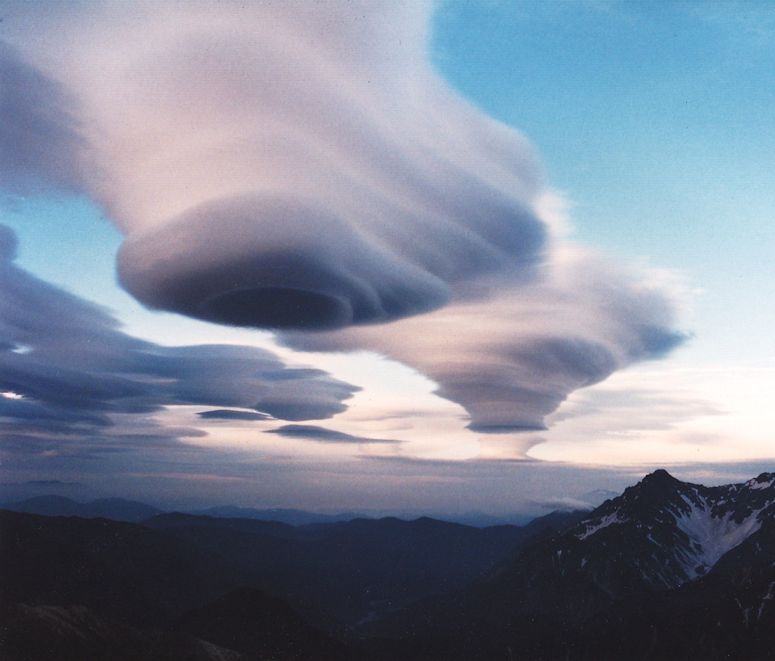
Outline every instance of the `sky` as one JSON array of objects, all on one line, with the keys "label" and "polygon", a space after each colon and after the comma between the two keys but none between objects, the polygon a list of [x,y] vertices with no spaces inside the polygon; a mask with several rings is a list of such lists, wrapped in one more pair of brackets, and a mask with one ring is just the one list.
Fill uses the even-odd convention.
[{"label": "sky", "polygon": [[176,507],[231,503],[259,507],[447,513],[537,513],[596,489],[620,490],[657,466],[706,485],[744,480],[772,467],[775,379],[774,193],[775,9],[766,2],[627,2],[253,3],[27,3],[0,1],[0,481],[7,498],[55,491],[78,498],[118,495]]}]

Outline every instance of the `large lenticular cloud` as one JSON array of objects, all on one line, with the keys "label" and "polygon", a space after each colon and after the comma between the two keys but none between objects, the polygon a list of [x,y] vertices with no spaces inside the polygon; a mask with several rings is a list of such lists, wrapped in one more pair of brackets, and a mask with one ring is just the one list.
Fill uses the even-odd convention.
[{"label": "large lenticular cloud", "polygon": [[0,189],[22,194],[53,186],[72,189],[79,185],[79,170],[77,163],[83,146],[75,117],[70,107],[71,100],[61,86],[25,61],[8,45],[0,41]]},{"label": "large lenticular cloud", "polygon": [[459,287],[483,273],[529,271],[544,247],[545,228],[531,209],[538,187],[533,160],[517,134],[471,108],[432,72],[425,56],[428,10],[421,2],[239,3],[89,3],[81,10],[59,11],[61,39],[48,27],[45,58],[31,53],[75,92],[92,124],[88,132],[99,171],[89,178],[89,189],[127,236],[119,257],[120,282],[144,304],[226,324],[274,328],[326,329],[393,320],[439,308],[455,296]]},{"label": "large lenticular cloud", "polygon": [[371,349],[412,365],[438,382],[439,394],[463,405],[475,430],[494,432],[534,429],[574,390],[601,380],[631,362],[661,356],[683,340],[674,330],[674,307],[663,289],[584,250],[562,244],[539,209],[546,194],[535,158],[518,133],[479,112],[448,87],[430,67],[427,51],[430,8],[421,2],[332,2],[317,3],[153,2],[34,5],[9,3],[3,30],[17,49],[78,101],[90,166],[77,178],[126,235],[117,263],[121,284],[146,305],[224,324],[278,329],[290,346],[323,350]]}]

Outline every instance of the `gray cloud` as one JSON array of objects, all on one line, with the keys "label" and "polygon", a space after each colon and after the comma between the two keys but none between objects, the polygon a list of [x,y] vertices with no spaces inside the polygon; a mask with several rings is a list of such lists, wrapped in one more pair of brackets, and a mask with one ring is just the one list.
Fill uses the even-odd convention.
[{"label": "gray cloud", "polygon": [[593,389],[578,396],[560,411],[552,415],[551,420],[552,424],[570,422],[598,424],[601,434],[649,432],[672,429],[693,418],[720,415],[724,412],[718,405],[678,389],[662,388],[650,388],[641,386],[636,388],[617,388]]},{"label": "gray cloud", "polygon": [[271,433],[289,437],[307,439],[325,443],[350,443],[365,444],[374,443],[383,444],[387,443],[391,444],[400,443],[400,441],[393,439],[384,439],[356,436],[322,427],[314,425],[292,425],[284,425],[284,426],[266,431],[265,433]]},{"label": "gray cloud", "polygon": [[73,188],[79,186],[77,165],[83,145],[72,100],[62,86],[25,61],[7,44],[0,40],[0,179],[2,188],[13,193],[29,193],[46,186]]},{"label": "gray cloud", "polygon": [[346,409],[345,402],[358,388],[316,369],[288,367],[271,352],[253,347],[226,345],[166,347],[132,337],[121,331],[115,319],[106,310],[39,280],[13,263],[16,239],[11,231],[0,225],[0,355],[0,436],[5,455],[95,454],[174,443],[177,439],[205,435],[199,428],[165,426],[154,422],[147,415],[177,404],[242,408],[241,412],[217,410],[200,414],[202,418],[245,416],[255,419],[307,420],[329,418]]},{"label": "gray cloud", "polygon": [[617,497],[621,492],[604,489],[597,489],[578,496],[565,496],[531,500],[532,503],[545,509],[554,510],[590,510],[597,507],[607,500]]},{"label": "gray cloud", "polygon": [[267,420],[271,417],[265,414],[252,411],[225,409],[208,410],[196,414],[201,418],[205,419],[226,420],[253,421]]}]

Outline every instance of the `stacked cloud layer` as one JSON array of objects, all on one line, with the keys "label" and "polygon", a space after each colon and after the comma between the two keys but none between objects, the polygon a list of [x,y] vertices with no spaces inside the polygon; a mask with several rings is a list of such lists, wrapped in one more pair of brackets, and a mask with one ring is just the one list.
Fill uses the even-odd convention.
[{"label": "stacked cloud layer", "polygon": [[296,349],[340,351],[358,347],[380,352],[416,368],[439,384],[438,394],[462,405],[471,417],[470,428],[480,432],[514,432],[544,429],[544,417],[555,410],[573,390],[599,382],[616,370],[634,362],[663,356],[683,341],[684,336],[669,327],[674,311],[659,287],[584,251],[557,248],[542,277],[516,287],[506,289],[480,300],[454,302],[438,311],[380,327],[353,328],[333,333],[286,334],[285,341]]},{"label": "stacked cloud layer", "polygon": [[103,309],[33,277],[14,263],[16,240],[12,232],[0,224],[0,439],[0,449],[5,461],[18,454],[32,456],[63,452],[69,447],[88,453],[99,450],[115,452],[139,445],[172,441],[181,437],[205,435],[200,429],[157,425],[150,415],[170,406],[234,407],[218,410],[222,417],[254,417],[299,421],[328,418],[345,410],[345,403],[358,389],[319,370],[288,367],[268,350],[234,345],[164,347],[122,333],[115,319]]},{"label": "stacked cloud layer", "polygon": [[[396,319],[442,306],[473,278],[492,271],[525,272],[541,256],[546,230],[531,209],[531,197],[539,191],[535,164],[517,134],[478,113],[448,89],[429,67],[424,56],[428,12],[411,4],[326,3],[313,7],[291,3],[107,3],[54,11],[55,21],[45,32],[50,13],[42,17],[45,48],[29,53],[39,61],[53,60],[48,73],[73,93],[84,119],[82,130],[94,169],[84,177],[89,191],[127,235],[118,260],[123,286],[148,305],[222,323],[275,328],[331,328]],[[8,22],[22,25],[32,11],[19,18],[12,12]]]},{"label": "stacked cloud layer", "polygon": [[[431,67],[428,52],[430,7],[416,2],[237,3],[107,2],[71,6],[8,4],[5,26],[28,71],[37,66],[41,87],[56,103],[62,89],[72,101],[58,122],[41,122],[41,132],[55,135],[65,150],[77,146],[79,171],[73,182],[100,203],[126,236],[118,258],[119,278],[124,287],[146,305],[225,324],[277,329],[292,346],[338,350],[371,349],[410,364],[439,382],[439,393],[467,408],[474,429],[499,432],[538,427],[572,390],[599,381],[625,364],[662,355],[683,339],[673,328],[674,307],[665,291],[594,256],[561,244],[539,210],[546,193],[534,155],[518,133],[484,115],[451,90]],[[21,94],[14,107],[35,101]]]}]

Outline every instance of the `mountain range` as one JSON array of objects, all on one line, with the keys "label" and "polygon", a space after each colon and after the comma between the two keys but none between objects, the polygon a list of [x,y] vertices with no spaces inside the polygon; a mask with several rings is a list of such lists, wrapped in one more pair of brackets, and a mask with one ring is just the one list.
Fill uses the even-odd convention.
[{"label": "mountain range", "polygon": [[[295,526],[276,521],[156,512],[138,522],[0,511],[0,609],[0,656],[5,659],[101,658],[202,659],[768,659],[775,648],[775,473],[766,473],[743,483],[712,487],[682,482],[660,469],[591,511],[557,512],[524,526],[472,527],[425,518],[408,521],[391,518],[319,522]],[[124,516],[140,516],[141,510],[123,505]]]},{"label": "mountain range", "polygon": [[[77,516],[85,518],[105,518],[120,521],[141,522],[154,515],[169,511],[141,502],[119,498],[104,498],[83,502],[59,495],[43,495],[1,503],[0,509],[50,516]],[[297,526],[319,523],[346,522],[357,518],[366,519],[386,518],[387,514],[379,512],[347,512],[325,513],[289,508],[255,508],[230,505],[222,505],[203,509],[184,510],[184,513],[220,518],[237,518],[279,522]],[[480,528],[501,525],[526,525],[536,517],[518,513],[496,516],[478,512],[467,512],[435,516],[441,520]],[[592,503],[602,502],[601,494],[610,492],[599,491],[572,500],[573,507],[553,507],[550,509],[592,509]],[[420,518],[416,513],[400,512],[390,515],[402,519]]]}]

